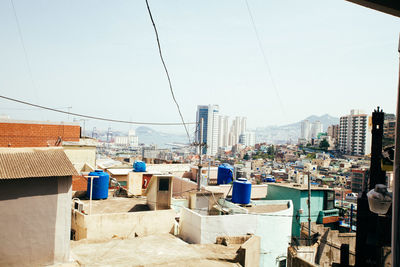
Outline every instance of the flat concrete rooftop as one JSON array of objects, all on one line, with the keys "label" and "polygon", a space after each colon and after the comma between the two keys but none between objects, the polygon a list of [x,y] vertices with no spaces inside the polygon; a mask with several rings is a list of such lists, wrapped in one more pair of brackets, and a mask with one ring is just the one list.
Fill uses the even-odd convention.
[{"label": "flat concrete rooftop", "polygon": [[203,245],[189,244],[174,236],[169,234],[161,234],[163,235],[140,237],[129,239],[113,239],[102,242],[92,242],[85,240],[75,241],[71,241],[71,255],[75,262],[65,266],[141,266],[145,267],[156,266],[167,266],[206,267],[219,267],[242,266],[238,263],[232,262],[237,254],[236,252],[240,245],[230,245],[226,246],[222,245],[212,244]]},{"label": "flat concrete rooftop", "polygon": [[288,205],[286,204],[258,204],[260,205],[255,205],[247,207],[243,207],[246,209],[251,213],[261,213],[259,214],[275,212],[288,209]]},{"label": "flat concrete rooftop", "polygon": [[[137,197],[130,198],[120,197],[112,197],[112,196],[107,199],[103,200],[92,200],[92,214],[118,213],[130,212],[145,211],[149,210],[149,208],[146,204],[146,197],[135,198]],[[89,200],[81,200],[84,204],[84,209],[86,213],[89,213]]]},{"label": "flat concrete rooftop", "polygon": [[[269,183],[270,186],[277,186],[290,188],[298,190],[308,190],[308,186],[306,185],[294,183]],[[323,190],[327,191],[331,191],[334,189],[327,187],[323,187],[315,186],[311,185],[311,190],[319,191]]]}]

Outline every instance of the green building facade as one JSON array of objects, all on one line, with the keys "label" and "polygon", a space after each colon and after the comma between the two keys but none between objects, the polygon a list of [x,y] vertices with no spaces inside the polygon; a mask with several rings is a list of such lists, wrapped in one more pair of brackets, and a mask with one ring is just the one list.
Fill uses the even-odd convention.
[{"label": "green building facade", "polygon": [[[275,183],[277,184],[270,183],[268,186],[267,200],[292,200],[293,204],[292,231],[292,237],[300,237],[301,223],[308,222],[308,207],[307,203],[308,197],[308,191],[307,186],[294,184],[283,184]],[[334,190],[329,188],[311,187],[311,207],[310,211],[311,215],[311,221],[314,222],[326,224],[328,226],[338,221],[339,211],[333,207],[335,198]]]}]

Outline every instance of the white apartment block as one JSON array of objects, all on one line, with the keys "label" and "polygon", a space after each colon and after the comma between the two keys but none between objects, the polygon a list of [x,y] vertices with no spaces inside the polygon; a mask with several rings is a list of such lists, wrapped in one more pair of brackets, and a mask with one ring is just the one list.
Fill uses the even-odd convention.
[{"label": "white apartment block", "polygon": [[370,154],[371,150],[371,124],[368,115],[360,110],[351,110],[350,115],[340,117],[339,134],[339,149],[342,153],[350,155],[365,155]]},{"label": "white apartment block", "polygon": [[303,139],[307,140],[307,141],[311,139],[310,126],[310,122],[307,120],[305,120],[301,122],[301,137],[299,138]]},{"label": "white apartment block", "polygon": [[319,133],[322,133],[323,131],[323,127],[321,122],[320,121],[316,121],[311,124],[311,138],[317,138]]},{"label": "white apartment block", "polygon": [[219,115],[218,129],[218,133],[219,137],[218,140],[218,147],[227,147],[229,144],[229,117],[227,116]]}]

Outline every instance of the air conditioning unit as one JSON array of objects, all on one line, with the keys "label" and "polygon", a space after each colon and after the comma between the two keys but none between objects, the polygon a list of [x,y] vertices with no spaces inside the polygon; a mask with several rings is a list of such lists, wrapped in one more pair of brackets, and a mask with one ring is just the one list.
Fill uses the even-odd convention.
[{"label": "air conditioning unit", "polygon": [[80,212],[82,212],[84,209],[84,203],[82,202],[78,199],[73,199],[73,209],[78,210]]}]

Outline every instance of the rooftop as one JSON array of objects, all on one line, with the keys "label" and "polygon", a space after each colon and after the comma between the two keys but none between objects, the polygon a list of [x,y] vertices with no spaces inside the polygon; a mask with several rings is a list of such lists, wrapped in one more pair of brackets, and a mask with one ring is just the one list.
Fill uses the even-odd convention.
[{"label": "rooftop", "polygon": [[44,121],[40,121],[22,120],[17,120],[13,119],[1,118],[0,121],[0,123],[10,123],[29,124],[39,124],[58,125],[63,125],[78,126],[80,125],[79,122],[66,122],[62,121],[60,122]]},{"label": "rooftop", "polygon": [[259,205],[255,205],[247,207],[245,207],[249,212],[250,213],[257,213],[261,214],[266,213],[278,212],[279,211],[289,209],[288,204],[261,204]]},{"label": "rooftop", "polygon": [[[92,214],[118,213],[132,212],[141,211],[145,211],[149,210],[149,209],[146,203],[146,198],[143,197],[139,198],[135,198],[113,197],[112,196],[107,199],[103,200],[92,200]],[[89,200],[80,200],[84,203],[85,207],[84,207],[86,212],[89,212]]]},{"label": "rooftop", "polygon": [[230,245],[226,246],[222,245],[212,244],[203,245],[189,244],[174,236],[169,234],[161,234],[163,235],[140,237],[129,239],[123,239],[115,238],[102,242],[97,242],[84,240],[76,241],[71,241],[72,256],[75,262],[82,266],[165,266],[185,266],[189,267],[224,266],[241,266],[240,264],[231,262],[236,258],[236,252],[240,245]]},{"label": "rooftop", "polygon": [[[308,190],[308,186],[303,184],[291,183],[269,183],[269,186],[278,186],[283,187],[290,188],[298,190]],[[327,187],[311,186],[311,190],[316,190],[314,191],[321,190],[331,191],[334,189]]]},{"label": "rooftop", "polygon": [[78,175],[78,174],[70,161],[64,152],[62,148],[0,148],[0,179],[36,178],[41,177],[57,177]]}]

